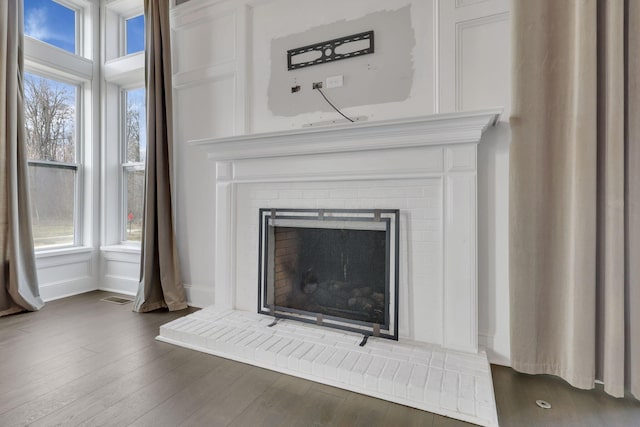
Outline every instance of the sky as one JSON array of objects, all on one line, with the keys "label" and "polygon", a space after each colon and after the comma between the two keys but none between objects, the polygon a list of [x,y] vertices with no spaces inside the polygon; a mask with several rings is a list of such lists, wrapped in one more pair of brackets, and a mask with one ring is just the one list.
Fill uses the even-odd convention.
[{"label": "sky", "polygon": [[[52,0],[24,0],[24,24],[25,34],[72,53],[76,54],[75,11],[64,6]],[[144,17],[141,15],[127,20],[126,25],[127,38],[126,55],[144,50]]]},{"label": "sky", "polygon": [[132,53],[139,52],[144,50],[144,15],[139,15],[139,16],[131,18],[126,21],[126,37],[127,41],[126,52],[127,55]]},{"label": "sky", "polygon": [[75,36],[75,12],[51,0],[24,0],[24,26],[25,34],[75,54],[76,47]]}]

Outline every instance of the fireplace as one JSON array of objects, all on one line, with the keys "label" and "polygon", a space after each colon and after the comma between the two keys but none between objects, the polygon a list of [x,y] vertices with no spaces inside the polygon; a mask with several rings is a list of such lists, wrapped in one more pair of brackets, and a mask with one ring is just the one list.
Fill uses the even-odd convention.
[{"label": "fireplace", "polygon": [[[214,271],[209,297],[212,305],[161,327],[159,339],[243,362],[482,425],[498,426],[489,365],[484,350],[478,347],[477,295],[477,146],[485,129],[497,120],[499,110],[488,110],[231,137],[193,142],[207,150],[215,168],[215,228],[213,257]],[[358,300],[372,307],[353,310],[358,292],[373,300],[380,284],[366,274],[380,271],[382,249],[376,249],[377,235],[385,229],[385,285],[389,291],[382,304],[386,314],[380,315],[380,306],[367,300]],[[349,248],[352,237],[371,249],[368,272],[358,273],[360,251]],[[326,231],[329,248],[307,255],[307,246]],[[330,286],[347,288],[340,298],[317,293]],[[379,327],[379,335],[398,340],[372,338],[361,348],[362,336],[342,329],[357,330],[358,334],[374,335]],[[273,319],[261,313],[334,327],[326,328],[287,319],[272,327]],[[199,292],[194,285],[188,292]]]},{"label": "fireplace", "polygon": [[[265,257],[259,253],[259,227],[264,227],[264,219],[259,218],[259,208],[274,209],[399,209],[401,219],[399,228],[398,305],[396,330],[399,341],[406,339],[473,353],[478,352],[477,289],[477,146],[483,133],[498,118],[498,109],[328,127],[291,130],[266,134],[237,136],[192,142],[196,146],[205,148],[215,168],[215,201],[212,286],[207,289],[207,298],[219,308],[255,312],[259,301],[261,312],[271,312],[256,282],[262,271],[258,264]],[[307,316],[307,321],[318,321],[317,316]],[[202,288],[191,287],[190,292],[200,292]]]},{"label": "fireplace", "polygon": [[398,302],[399,210],[260,209],[259,250],[258,312],[281,318],[286,318],[386,338],[398,340]]}]

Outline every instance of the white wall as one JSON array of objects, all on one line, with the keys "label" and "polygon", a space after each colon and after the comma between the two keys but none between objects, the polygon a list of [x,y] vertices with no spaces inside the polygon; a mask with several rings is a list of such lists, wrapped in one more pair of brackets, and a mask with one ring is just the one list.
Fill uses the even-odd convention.
[{"label": "white wall", "polygon": [[510,353],[509,346],[508,233],[508,207],[509,153],[510,133],[508,122],[510,111],[510,25],[509,4],[508,0],[439,0],[439,38],[437,59],[439,90],[439,112],[471,110],[503,105],[504,111],[498,126],[488,131],[479,146],[478,164],[479,254],[478,258],[479,298],[479,343],[488,348],[490,360],[494,363],[509,364]]},{"label": "white wall", "polygon": [[[273,112],[273,96],[283,96],[278,102],[303,100],[307,107],[315,95],[305,83],[337,74],[345,75],[345,87],[325,91],[334,101],[351,99],[345,113],[374,120],[504,106],[503,122],[487,133],[479,148],[479,283],[480,343],[488,347],[492,362],[509,363],[508,258],[508,178],[510,37],[508,0],[191,0],[172,9],[174,83],[177,234],[184,278],[191,304],[203,306],[213,303],[214,171],[203,152],[188,144],[189,140],[300,127],[305,124],[334,119],[338,116],[320,103],[317,111],[309,110],[294,116]],[[395,100],[390,92],[382,91],[375,104],[366,103],[349,83],[355,79],[375,80],[385,66],[383,54],[392,46],[384,41],[384,26],[374,29],[380,48],[376,54],[354,60],[346,60],[311,67],[304,73],[290,72],[271,63],[282,59],[282,52],[272,52],[271,47],[283,45],[273,40],[301,40],[300,47],[310,34],[330,34],[354,23],[354,33],[362,30],[358,26],[373,14],[396,11],[409,6],[411,13],[411,29],[415,42],[411,50],[412,69],[409,96]],[[269,91],[270,84],[277,80],[300,83],[302,91],[297,94]],[[387,78],[390,89],[404,83]],[[332,38],[349,34],[334,34]]]}]

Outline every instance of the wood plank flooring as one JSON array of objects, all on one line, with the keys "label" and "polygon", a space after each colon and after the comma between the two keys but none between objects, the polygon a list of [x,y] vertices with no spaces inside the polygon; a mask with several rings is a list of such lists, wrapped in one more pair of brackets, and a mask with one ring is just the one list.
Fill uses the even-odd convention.
[{"label": "wood plank flooring", "polygon": [[[470,426],[465,423],[399,405],[155,341],[159,326],[188,312],[169,313],[165,311],[143,314],[131,313],[131,304],[116,305],[99,300],[111,294],[97,291],[48,303],[42,311],[0,318],[0,426],[235,426],[414,426],[441,427]],[[640,426],[640,403],[632,399],[613,399],[600,390],[584,391],[573,389],[561,380],[546,376],[530,376],[519,374],[508,368],[493,366],[493,371],[500,426]],[[552,402],[553,410],[543,410],[534,405],[537,398]]]}]

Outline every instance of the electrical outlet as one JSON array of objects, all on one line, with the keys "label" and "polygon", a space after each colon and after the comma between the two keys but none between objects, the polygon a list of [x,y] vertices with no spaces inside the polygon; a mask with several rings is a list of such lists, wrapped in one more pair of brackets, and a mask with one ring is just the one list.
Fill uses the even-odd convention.
[{"label": "electrical outlet", "polygon": [[312,89],[319,89],[323,87],[323,83],[321,82],[313,82],[312,85]]},{"label": "electrical outlet", "polygon": [[331,76],[326,78],[326,88],[328,89],[342,87],[343,85],[343,75],[338,75],[334,76]]}]

